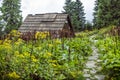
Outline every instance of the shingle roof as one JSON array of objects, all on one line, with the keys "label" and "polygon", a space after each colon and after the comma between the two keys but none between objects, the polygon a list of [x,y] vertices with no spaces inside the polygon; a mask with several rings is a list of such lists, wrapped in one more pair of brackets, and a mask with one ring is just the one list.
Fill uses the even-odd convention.
[{"label": "shingle roof", "polygon": [[48,13],[44,14],[37,14],[33,15],[31,14],[28,15],[19,29],[20,32],[27,32],[35,30],[37,31],[46,30],[62,30],[62,29],[64,26],[67,20],[68,16],[68,14],[58,13]]}]

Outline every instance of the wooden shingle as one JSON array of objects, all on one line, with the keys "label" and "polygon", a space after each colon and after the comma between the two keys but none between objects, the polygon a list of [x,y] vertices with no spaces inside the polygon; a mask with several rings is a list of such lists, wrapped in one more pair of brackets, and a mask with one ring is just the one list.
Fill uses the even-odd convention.
[{"label": "wooden shingle", "polygon": [[[29,14],[24,21],[18,30],[23,33],[27,32],[40,31],[42,30],[43,31],[55,30],[53,31],[57,30],[63,30],[65,29],[63,28],[68,29],[69,32],[73,33],[72,35],[74,35],[74,33],[71,23],[70,18],[68,15],[69,14],[57,13],[48,13],[44,14],[34,14],[36,15]],[[67,27],[69,28],[65,28],[65,26]],[[67,24],[69,25],[66,25]]]}]

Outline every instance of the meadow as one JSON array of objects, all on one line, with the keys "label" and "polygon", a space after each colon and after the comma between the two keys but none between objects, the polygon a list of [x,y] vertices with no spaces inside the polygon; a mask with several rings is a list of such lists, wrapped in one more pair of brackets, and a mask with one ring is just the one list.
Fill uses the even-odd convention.
[{"label": "meadow", "polygon": [[[91,42],[88,37],[80,38],[70,38],[52,39],[46,39],[46,33],[36,33],[35,36],[36,40],[32,40],[26,41],[20,38],[19,39],[20,33],[14,30],[8,35],[9,36],[5,39],[0,41],[0,76],[2,80],[20,80],[18,79],[27,80],[69,80],[84,79],[82,71],[84,67],[85,64],[84,64],[87,59],[87,55],[88,57],[90,55],[92,51],[91,46]],[[10,39],[9,35],[12,36]]]},{"label": "meadow", "polygon": [[[27,41],[20,38],[20,34],[18,31],[14,30],[4,39],[0,39],[0,76],[1,80],[85,80],[83,70],[85,66],[85,64],[88,58],[92,53],[93,52],[92,47],[92,46],[96,46],[100,55],[99,58],[102,62],[101,61],[100,66],[102,66],[102,68],[99,72],[99,73],[103,73],[105,76],[105,80],[119,80],[120,78],[120,39],[119,35],[111,35],[110,33],[111,27],[109,28],[99,30],[87,31],[79,33],[77,33],[75,38],[61,38],[53,39],[47,38],[49,34],[48,32],[39,32],[35,34],[35,40],[27,40]],[[91,36],[95,36],[91,39],[96,40],[96,43],[93,43],[90,39]]]}]

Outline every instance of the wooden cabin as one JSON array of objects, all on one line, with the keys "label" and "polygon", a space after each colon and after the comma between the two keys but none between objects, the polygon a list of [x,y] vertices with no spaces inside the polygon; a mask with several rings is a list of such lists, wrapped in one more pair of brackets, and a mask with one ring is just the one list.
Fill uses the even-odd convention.
[{"label": "wooden cabin", "polygon": [[49,33],[50,33],[52,37],[74,37],[75,35],[72,24],[71,25],[71,21],[70,18],[68,14],[60,13],[46,13],[44,14],[34,14],[36,15],[29,14],[24,21],[18,30],[22,33],[34,32],[43,31],[49,31]]}]

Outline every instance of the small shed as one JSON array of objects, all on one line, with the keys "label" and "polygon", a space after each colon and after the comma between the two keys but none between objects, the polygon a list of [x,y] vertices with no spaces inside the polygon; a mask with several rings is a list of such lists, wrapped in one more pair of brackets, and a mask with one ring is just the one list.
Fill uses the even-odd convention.
[{"label": "small shed", "polygon": [[29,14],[24,21],[18,30],[22,33],[34,32],[43,31],[49,31],[50,35],[53,37],[73,37],[75,36],[72,24],[71,25],[71,21],[70,18],[68,14],[60,13],[47,13],[43,14],[34,14],[36,15]]}]

